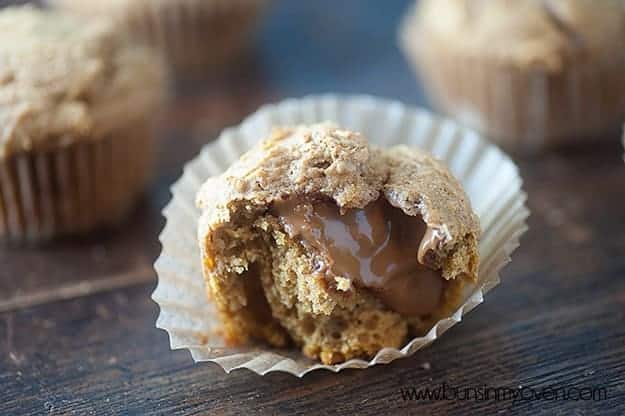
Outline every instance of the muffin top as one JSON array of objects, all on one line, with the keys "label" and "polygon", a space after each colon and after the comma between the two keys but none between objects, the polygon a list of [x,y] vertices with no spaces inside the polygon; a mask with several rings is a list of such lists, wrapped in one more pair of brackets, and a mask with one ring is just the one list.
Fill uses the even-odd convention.
[{"label": "muffin top", "polygon": [[121,125],[140,118],[156,108],[162,99],[165,75],[162,60],[150,50],[129,44],[110,22],[102,20],[95,20],[85,23],[73,17],[50,11],[45,11],[28,6],[3,9],[0,13],[0,112],[0,158],[19,152],[26,152],[34,149],[44,150],[70,144],[76,141],[102,137]]},{"label": "muffin top", "polygon": [[428,36],[433,36],[440,40],[447,41],[456,48],[471,54],[487,55],[492,58],[520,67],[538,68],[551,71],[560,71],[571,59],[580,60],[607,61],[625,58],[625,49],[620,47],[625,40],[625,8],[622,1],[616,0],[422,0],[419,5],[416,31],[426,31]]},{"label": "muffin top", "polygon": [[[381,197],[410,216],[420,215],[427,226],[435,232],[438,243],[434,255],[434,263],[450,257],[450,253],[457,251],[462,270],[472,255],[457,250],[469,240],[477,241],[479,237],[479,222],[461,185],[444,165],[420,150],[403,146],[381,149],[370,146],[363,135],[326,123],[307,126],[276,128],[268,139],[262,141],[232,165],[221,175],[208,179],[198,193],[198,205],[203,212],[199,224],[199,241],[216,230],[247,217],[253,218],[267,212],[273,203],[285,200],[294,196],[333,201],[342,212],[355,208],[363,208]],[[446,278],[456,275],[458,264],[450,264],[448,270],[442,270]]]}]

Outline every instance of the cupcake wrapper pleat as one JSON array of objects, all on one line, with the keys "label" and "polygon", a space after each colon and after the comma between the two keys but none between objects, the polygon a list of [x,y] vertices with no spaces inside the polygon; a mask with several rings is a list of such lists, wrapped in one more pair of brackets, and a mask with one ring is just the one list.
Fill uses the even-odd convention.
[{"label": "cupcake wrapper pleat", "polygon": [[0,240],[20,243],[44,241],[56,236],[83,232],[99,226],[112,224],[120,220],[130,207],[138,194],[142,191],[149,174],[152,157],[151,135],[148,126],[142,124],[117,131],[106,138],[90,141],[85,140],[56,150],[36,151],[11,155],[0,161]]}]

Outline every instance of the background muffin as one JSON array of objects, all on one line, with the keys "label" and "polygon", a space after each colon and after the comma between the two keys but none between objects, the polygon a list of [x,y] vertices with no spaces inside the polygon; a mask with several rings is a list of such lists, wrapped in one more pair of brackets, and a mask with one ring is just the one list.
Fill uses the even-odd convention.
[{"label": "background muffin", "polygon": [[431,98],[443,109],[470,125],[483,131],[508,148],[524,151],[533,151],[597,135],[617,126],[625,113],[625,23],[623,4],[620,0],[593,1],[589,0],[421,0],[413,14],[406,18],[401,30],[402,45],[407,55],[419,70]]},{"label": "background muffin", "polygon": [[5,9],[0,12],[0,148],[0,239],[35,241],[62,234],[83,231],[119,220],[128,210],[147,182],[152,157],[151,119],[162,98],[164,73],[161,60],[149,50],[130,46],[109,22],[97,20],[87,24],[75,18],[26,6]]},{"label": "background muffin", "polygon": [[248,44],[259,15],[269,0],[76,0],[47,0],[51,5],[86,16],[111,16],[130,32],[135,38],[161,49],[177,75],[182,78],[189,77],[196,78],[222,67],[240,55],[242,51]]}]

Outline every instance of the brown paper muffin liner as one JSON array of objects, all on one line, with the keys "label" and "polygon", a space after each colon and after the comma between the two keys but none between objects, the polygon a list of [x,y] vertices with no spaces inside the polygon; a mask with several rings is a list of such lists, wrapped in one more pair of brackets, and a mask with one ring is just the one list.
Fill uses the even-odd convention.
[{"label": "brown paper muffin liner", "polygon": [[428,37],[420,31],[415,8],[405,16],[400,28],[400,46],[421,77],[427,93],[435,105],[460,121],[482,132],[507,149],[522,153],[534,153],[546,149],[576,142],[595,140],[618,127],[625,116],[625,61],[616,61],[609,65],[592,62],[576,62],[556,73],[527,68],[519,68],[484,57],[465,54]]},{"label": "brown paper muffin liner", "polygon": [[180,78],[200,78],[207,72],[220,71],[231,61],[237,58],[248,44],[260,15],[268,5],[269,0],[182,0],[172,1],[154,0],[118,5],[100,5],[82,0],[46,0],[50,5],[87,15],[108,15],[113,18],[135,38],[158,48],[172,67],[175,75]]},{"label": "brown paper muffin liner", "polygon": [[58,236],[83,232],[101,226],[117,223],[131,207],[137,196],[142,192],[150,173],[153,156],[152,134],[148,123],[143,121],[115,130],[102,139],[86,139],[58,149],[17,153],[0,160],[0,241],[15,243],[38,243]]},{"label": "brown paper muffin liner", "polygon": [[[200,154],[186,166],[183,175],[172,188],[173,199],[165,209],[166,225],[161,235],[162,251],[155,265],[159,280],[152,299],[161,307],[156,326],[168,332],[172,349],[189,349],[195,361],[210,361],[218,364],[227,372],[240,368],[246,368],[260,374],[281,370],[300,377],[315,369],[326,369],[336,372],[346,368],[363,368],[408,356],[434,341],[483,300],[484,295],[499,282],[499,271],[508,261],[526,227],[525,221],[529,213],[525,205],[526,196],[521,187],[522,181],[513,162],[495,146],[489,144],[474,132],[448,120],[441,119],[425,111],[406,107],[400,103],[364,96],[341,96],[327,95],[287,101],[263,107],[240,125],[223,131],[218,140],[206,146]],[[260,139],[269,135],[272,126],[318,123],[323,121],[333,121],[346,128],[361,132],[374,144],[382,146],[405,144],[420,147],[445,162],[463,185],[481,222],[482,234],[479,246],[481,260],[478,282],[463,289],[462,304],[449,316],[437,322],[425,336],[410,339],[402,349],[383,348],[370,360],[353,359],[336,365],[324,365],[303,356],[298,349],[277,349],[261,345],[250,345],[230,349],[219,335],[220,323],[215,309],[207,298],[203,279],[197,233],[199,212],[195,207],[196,192],[205,179],[222,172]]]}]

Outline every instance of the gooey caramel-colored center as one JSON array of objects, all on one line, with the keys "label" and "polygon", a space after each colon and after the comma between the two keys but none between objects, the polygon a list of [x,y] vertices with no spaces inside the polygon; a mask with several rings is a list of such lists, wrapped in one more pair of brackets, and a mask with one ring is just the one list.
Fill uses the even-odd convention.
[{"label": "gooey caramel-colored center", "polygon": [[321,256],[321,264],[315,264],[315,273],[323,273],[331,282],[336,277],[348,278],[357,285],[372,290],[390,309],[407,316],[420,316],[433,312],[439,305],[443,288],[443,280],[440,273],[419,263],[417,253],[424,250],[424,237],[428,228],[421,217],[415,217],[404,214],[400,209],[393,207],[382,198],[368,205],[363,209],[350,209],[342,215],[335,203],[319,201],[312,202],[302,199],[295,198],[273,204],[272,214],[278,217],[290,237],[299,238],[305,247],[316,250]]}]

